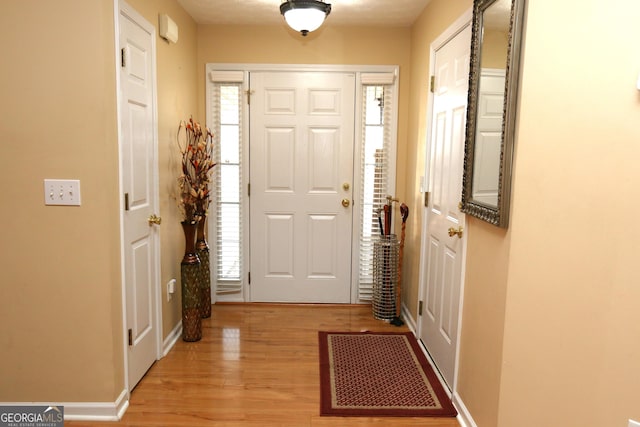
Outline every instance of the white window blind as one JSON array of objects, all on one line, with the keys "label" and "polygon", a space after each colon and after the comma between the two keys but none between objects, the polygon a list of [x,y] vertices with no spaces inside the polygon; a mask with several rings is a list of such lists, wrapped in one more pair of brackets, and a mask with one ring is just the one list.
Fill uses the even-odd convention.
[{"label": "white window blind", "polygon": [[[216,258],[214,276],[216,280],[216,294],[220,295],[242,293],[242,273],[243,269],[242,248],[242,222],[243,210],[241,193],[242,169],[242,112],[241,108],[242,92],[242,83],[231,75],[214,75],[210,76],[214,82],[211,102],[217,166],[215,168],[215,212]],[[216,81],[223,79],[233,80],[229,83]]]},{"label": "white window blind", "polygon": [[[372,299],[373,289],[373,243],[381,233],[378,221],[378,209],[382,208],[389,193],[392,110],[392,87],[388,84],[381,84],[367,84],[363,85],[362,114],[362,146],[360,164],[361,172],[360,204],[361,208],[359,245],[359,268],[358,299],[365,301]],[[363,83],[374,80],[363,79]]]}]

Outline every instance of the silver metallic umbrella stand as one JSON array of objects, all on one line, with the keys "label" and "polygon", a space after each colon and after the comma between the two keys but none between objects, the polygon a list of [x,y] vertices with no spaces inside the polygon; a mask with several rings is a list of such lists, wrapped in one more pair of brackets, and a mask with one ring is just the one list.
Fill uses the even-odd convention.
[{"label": "silver metallic umbrella stand", "polygon": [[396,315],[396,286],[398,279],[399,245],[396,235],[391,234],[384,236],[380,236],[378,240],[374,242],[373,267],[373,289],[372,310],[375,319],[389,321],[393,320]]}]

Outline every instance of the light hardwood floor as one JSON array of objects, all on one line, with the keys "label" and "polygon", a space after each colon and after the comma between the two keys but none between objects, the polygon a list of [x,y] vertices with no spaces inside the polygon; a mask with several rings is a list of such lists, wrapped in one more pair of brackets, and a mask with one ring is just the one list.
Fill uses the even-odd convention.
[{"label": "light hardwood floor", "polygon": [[121,422],[95,423],[66,421],[65,425],[71,427],[97,425],[105,427],[118,426],[229,426],[285,426],[289,427],[356,426],[408,426],[459,427],[454,418],[402,418],[324,417],[319,415],[318,331],[407,331],[407,327],[396,327],[374,319],[368,306],[229,304],[215,304],[210,319],[203,320],[203,339],[195,343],[178,342],[167,356],[154,364],[132,393],[130,405]]}]

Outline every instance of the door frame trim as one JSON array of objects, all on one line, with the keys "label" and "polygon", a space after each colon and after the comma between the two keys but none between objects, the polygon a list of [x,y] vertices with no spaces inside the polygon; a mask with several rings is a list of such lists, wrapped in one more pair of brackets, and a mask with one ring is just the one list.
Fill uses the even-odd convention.
[{"label": "door frame trim", "polygon": [[[469,8],[434,40],[430,45],[429,70],[430,76],[435,74],[435,56],[437,51],[472,23],[473,8]],[[466,264],[467,241],[466,232],[462,244],[461,276],[458,318],[457,343],[454,364],[454,377],[451,385],[453,394],[457,392],[458,373],[460,350],[460,342],[462,327],[463,302]],[[426,286],[426,252],[428,248],[428,209],[422,204],[421,208],[422,226],[420,239],[421,243],[420,254],[418,299],[417,304],[423,299]],[[434,96],[429,92],[427,105],[426,120],[426,146],[424,179],[423,192],[429,191],[431,184],[429,180],[429,168],[431,157],[431,148],[433,143],[431,131],[433,120],[433,110]],[[422,336],[422,322],[419,314],[416,319],[417,333],[418,338]],[[415,311],[418,312],[418,306]]]},{"label": "door frame trim", "polygon": [[[115,64],[116,92],[116,109],[118,156],[118,194],[123,195],[122,161],[123,157],[122,148],[121,120],[122,112],[120,106],[121,98],[120,64],[120,26],[119,22],[121,13],[127,15],[151,35],[151,77],[152,81],[153,133],[152,138],[155,161],[152,166],[153,181],[151,190],[154,194],[154,210],[159,213],[159,177],[158,154],[158,119],[157,96],[157,73],[156,28],[124,0],[113,0],[114,10]],[[129,401],[132,389],[128,379],[129,363],[128,347],[126,282],[125,271],[124,204],[123,197],[118,197],[119,201],[120,251],[120,270],[122,301],[122,337],[124,389],[127,393],[127,399]],[[151,317],[154,323],[156,339],[156,361],[163,357],[162,320],[162,306],[160,298],[159,286],[161,274],[160,257],[160,241],[159,236],[153,242],[154,249],[155,281],[151,298],[155,315]]]},{"label": "door frame trim", "polygon": [[[359,155],[362,149],[362,109],[360,103],[362,96],[362,84],[361,75],[365,73],[392,73],[395,77],[393,99],[393,116],[394,120],[391,130],[393,146],[390,155],[389,163],[393,169],[389,183],[390,192],[395,193],[397,179],[398,119],[400,84],[400,70],[398,65],[353,65],[331,64],[284,64],[240,63],[206,63],[205,70],[205,116],[208,123],[212,113],[212,108],[209,101],[211,84],[210,73],[214,71],[240,71],[244,72],[243,83],[243,90],[248,90],[248,75],[252,72],[337,72],[353,73],[356,75],[355,86],[355,116],[352,197],[354,201],[359,200],[360,188],[354,184],[359,178]],[[212,300],[242,302],[247,301],[249,293],[247,278],[250,263],[249,244],[247,240],[242,245],[243,269],[241,273],[242,281],[242,296],[228,299],[215,296],[215,285],[212,289]],[[358,298],[358,288],[357,283],[359,279],[357,267],[358,256],[357,245],[359,234],[357,227],[352,227],[351,274],[350,282],[351,292],[351,303],[362,303]],[[243,219],[242,232],[243,236],[250,236],[249,218],[247,214]],[[208,221],[208,236],[216,236],[215,221]],[[249,135],[249,120],[243,120],[242,131],[244,135]],[[250,172],[248,166],[243,170],[242,183],[248,182]],[[244,102],[242,112],[244,118],[249,118],[248,104]],[[242,161],[249,165],[249,151],[244,149]],[[249,203],[247,193],[242,191],[243,197],[242,203]],[[216,254],[212,253],[212,267],[214,264]],[[355,223],[355,212],[352,219]]]}]

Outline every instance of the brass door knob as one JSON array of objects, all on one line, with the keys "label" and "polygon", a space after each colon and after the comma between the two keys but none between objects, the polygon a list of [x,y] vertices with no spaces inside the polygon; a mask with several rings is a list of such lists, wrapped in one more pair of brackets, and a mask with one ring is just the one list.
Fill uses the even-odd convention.
[{"label": "brass door knob", "polygon": [[154,214],[153,214],[148,217],[148,222],[150,226],[154,224],[159,225],[161,224],[162,219]]},{"label": "brass door knob", "polygon": [[458,229],[457,230],[452,227],[451,226],[448,230],[448,234],[451,238],[452,237],[456,235],[459,237],[457,238],[462,238],[463,232],[463,227],[458,227]]},{"label": "brass door knob", "polygon": [[344,198],[341,203],[344,208],[345,206],[345,208],[350,206],[350,200],[346,198]]}]

